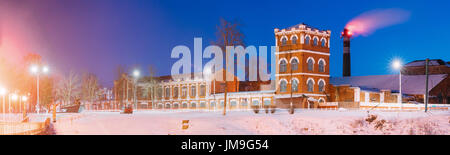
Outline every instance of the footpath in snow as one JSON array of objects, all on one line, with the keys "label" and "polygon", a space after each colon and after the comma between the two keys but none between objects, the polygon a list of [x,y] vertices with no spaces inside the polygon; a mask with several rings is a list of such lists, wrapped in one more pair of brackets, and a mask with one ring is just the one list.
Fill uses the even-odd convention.
[{"label": "footpath in snow", "polygon": [[[343,134],[347,135],[360,134],[399,134],[412,135],[421,134],[430,135],[439,134],[450,135],[450,111],[433,111],[426,113],[420,111],[412,112],[403,112],[371,111],[369,114],[365,111],[303,110],[297,110],[294,115],[290,115],[285,111],[278,111],[273,114],[267,114],[263,111],[258,114],[254,114],[253,111],[232,111],[223,116],[221,112],[157,111],[139,111],[132,114],[121,114],[118,112],[84,112],[74,119],[68,119],[59,121],[53,125],[54,134],[111,135],[122,134],[143,135],[185,135],[183,134],[196,135],[265,135],[338,135]],[[189,120],[190,127],[186,130],[182,130],[182,120]]]}]

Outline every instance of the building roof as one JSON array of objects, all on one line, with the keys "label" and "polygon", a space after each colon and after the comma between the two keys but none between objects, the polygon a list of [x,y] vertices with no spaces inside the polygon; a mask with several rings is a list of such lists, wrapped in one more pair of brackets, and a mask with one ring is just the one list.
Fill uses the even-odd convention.
[{"label": "building roof", "polygon": [[[429,66],[434,66],[447,65],[445,66],[450,67],[450,64],[449,63],[444,61],[440,59],[431,59],[433,60],[429,60]],[[425,66],[425,60],[417,60],[406,64],[405,67],[414,67]]]},{"label": "building roof", "polygon": [[[370,90],[374,91],[379,90],[390,90],[394,92],[399,92],[399,75],[376,75],[372,76],[362,76],[340,77],[330,77],[330,83],[336,86],[343,85],[349,85],[353,87],[359,87],[364,90]],[[402,94],[425,94],[425,88],[426,76],[424,75],[402,75]],[[449,75],[445,74],[436,74],[434,75],[429,75],[429,91],[436,86]]]}]

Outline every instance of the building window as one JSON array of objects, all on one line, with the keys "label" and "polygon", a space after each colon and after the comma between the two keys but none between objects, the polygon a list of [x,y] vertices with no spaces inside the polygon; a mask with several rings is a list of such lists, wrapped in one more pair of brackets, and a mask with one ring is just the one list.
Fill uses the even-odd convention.
[{"label": "building window", "polygon": [[298,90],[298,80],[294,79],[292,81],[292,92],[297,92]]},{"label": "building window", "polygon": [[206,102],[200,102],[200,108],[206,108]]},{"label": "building window", "polygon": [[182,97],[186,97],[187,95],[187,88],[188,87],[184,86],[182,88],[182,95],[181,93]]},{"label": "building window", "polygon": [[280,72],[286,72],[287,68],[287,62],[285,60],[281,60],[280,65]]},{"label": "building window", "polygon": [[321,42],[322,47],[325,47],[326,45],[326,39],[322,39]]},{"label": "building window", "polygon": [[220,101],[219,106],[220,108],[224,108],[224,101]]},{"label": "building window", "polygon": [[325,82],[322,80],[320,80],[319,83],[319,92],[324,92],[325,91],[324,87],[325,89]]},{"label": "building window", "polygon": [[283,79],[280,83],[280,92],[286,92],[287,86],[287,82],[284,80]]},{"label": "building window", "polygon": [[237,106],[237,101],[233,100],[234,101],[230,101],[230,108],[233,108]]},{"label": "building window", "polygon": [[308,71],[313,71],[314,60],[312,59],[308,59],[307,63],[308,67]]},{"label": "building window", "polygon": [[182,108],[188,108],[188,107],[187,103],[183,103],[182,106]]},{"label": "building window", "polygon": [[162,90],[162,88],[159,87],[157,90],[157,94],[158,98],[162,98],[162,93],[163,95]]},{"label": "building window", "polygon": [[171,88],[167,87],[165,89],[165,96],[166,98],[170,97],[170,89]]},{"label": "building window", "polygon": [[271,105],[271,100],[266,99],[265,101],[264,99],[264,105],[267,106]]},{"label": "building window", "polygon": [[171,106],[168,102],[165,106],[165,109],[170,109],[171,107]]},{"label": "building window", "polygon": [[296,59],[292,59],[291,64],[291,70],[293,71],[297,71],[298,67],[298,60]]},{"label": "building window", "polygon": [[285,37],[283,37],[281,41],[282,44],[280,45],[285,46],[287,42],[287,38]]},{"label": "building window", "polygon": [[297,44],[297,37],[295,35],[292,39],[292,44]]},{"label": "building window", "polygon": [[305,39],[305,44],[309,45],[310,43],[310,38],[311,40],[310,36],[306,36]]},{"label": "building window", "polygon": [[325,72],[325,67],[324,69],[325,65],[325,62],[323,60],[319,60],[319,72]]},{"label": "building window", "polygon": [[241,101],[240,105],[246,107],[244,106],[248,106],[248,103],[246,97],[245,99],[241,99]]},{"label": "building window", "polygon": [[205,85],[201,85],[200,88],[200,96],[206,96],[206,86]]},{"label": "building window", "polygon": [[179,104],[177,103],[176,102],[173,106],[174,109],[178,109],[179,108]]},{"label": "building window", "polygon": [[316,38],[315,37],[313,41],[314,43],[313,44],[314,46],[318,46],[318,39]]},{"label": "building window", "polygon": [[313,92],[314,88],[313,90],[314,85],[314,81],[311,79],[310,78],[307,82],[308,93],[309,92]]},{"label": "building window", "polygon": [[253,100],[252,103],[253,106],[259,106],[259,101],[257,100]]},{"label": "building window", "polygon": [[196,86],[191,86],[190,96],[193,97],[197,96],[196,95]]},{"label": "building window", "polygon": [[174,98],[178,98],[178,87],[174,87],[173,90],[173,96]]},{"label": "building window", "polygon": [[196,106],[196,103],[194,102],[192,103],[191,104],[191,108],[194,108],[195,110]]}]

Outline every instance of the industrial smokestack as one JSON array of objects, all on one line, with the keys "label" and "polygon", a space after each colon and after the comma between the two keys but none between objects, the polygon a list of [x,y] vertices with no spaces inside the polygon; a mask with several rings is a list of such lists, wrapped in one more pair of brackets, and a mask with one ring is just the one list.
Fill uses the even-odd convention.
[{"label": "industrial smokestack", "polygon": [[346,77],[351,76],[351,72],[350,55],[350,40],[352,36],[352,32],[348,29],[346,27],[342,33],[341,38],[343,38],[343,76]]}]

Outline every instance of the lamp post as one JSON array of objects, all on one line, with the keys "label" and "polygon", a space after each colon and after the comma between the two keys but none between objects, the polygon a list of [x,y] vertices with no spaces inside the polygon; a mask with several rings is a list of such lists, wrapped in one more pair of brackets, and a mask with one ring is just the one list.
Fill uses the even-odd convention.
[{"label": "lamp post", "polygon": [[6,88],[1,87],[0,90],[0,95],[2,96],[3,100],[3,104],[1,105],[3,105],[2,109],[3,115],[3,120],[5,120],[5,108],[6,110],[5,103],[6,105],[5,100],[6,97],[5,96],[7,92]]},{"label": "lamp post", "polygon": [[402,66],[403,68],[401,61],[399,60],[394,60],[393,64],[392,64],[394,69],[399,70],[399,92],[398,101],[401,106],[402,109],[402,75],[401,70],[402,72]]},{"label": "lamp post", "polygon": [[26,103],[28,99],[28,97],[27,96],[23,96],[22,95],[21,100],[23,103],[23,110],[22,111],[23,115],[23,119],[27,118],[26,117],[26,111],[27,111],[26,107]]},{"label": "lamp post", "polygon": [[138,79],[140,75],[140,74],[139,70],[135,70],[133,71],[134,83],[134,101],[136,111],[138,106],[137,105],[136,91],[137,87]]},{"label": "lamp post", "polygon": [[39,79],[41,71],[43,73],[48,73],[49,69],[47,66],[43,66],[33,65],[31,68],[31,72],[35,74],[36,74],[37,78],[36,82],[37,88],[37,99],[36,110],[39,115],[40,106],[39,101],[40,103],[39,98]]}]

